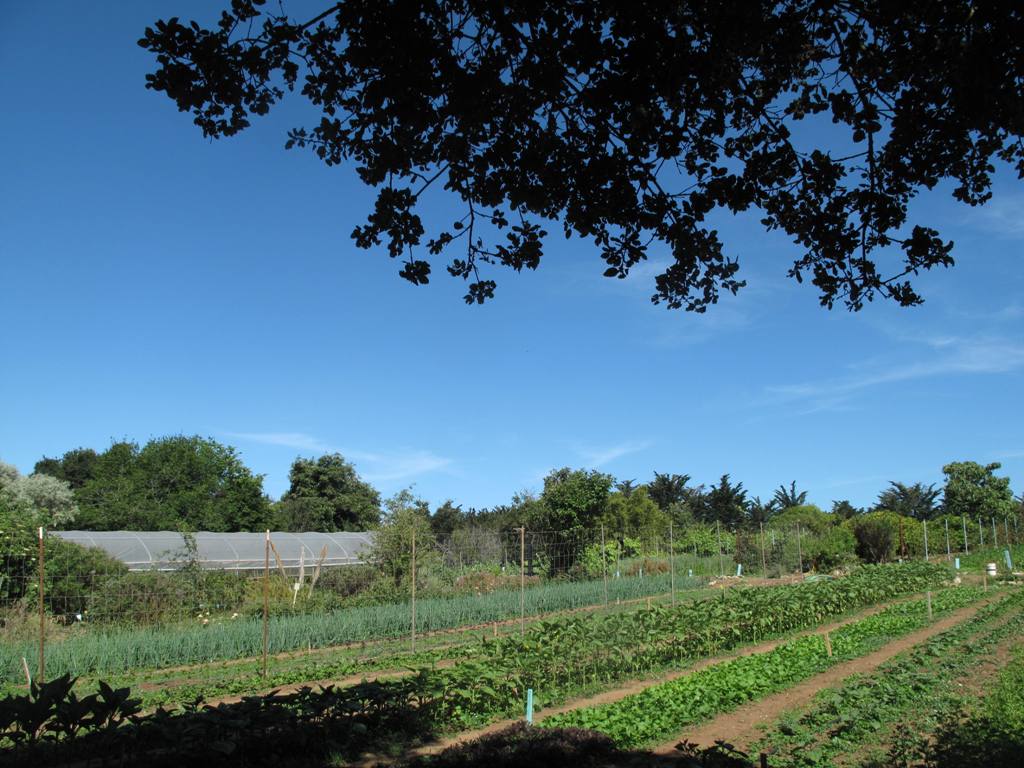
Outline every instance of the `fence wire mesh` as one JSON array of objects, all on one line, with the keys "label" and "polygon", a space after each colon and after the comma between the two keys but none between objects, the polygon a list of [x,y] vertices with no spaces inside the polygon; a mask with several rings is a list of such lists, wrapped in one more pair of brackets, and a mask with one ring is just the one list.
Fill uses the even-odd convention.
[{"label": "fence wire mesh", "polygon": [[[426,527],[377,532],[359,562],[333,566],[326,548],[288,559],[281,554],[288,533],[270,535],[261,568],[213,569],[186,535],[173,569],[135,570],[98,549],[79,545],[45,533],[39,553],[30,548],[0,553],[0,684],[23,684],[30,675],[88,674],[257,658],[262,655],[408,638],[495,623],[524,628],[529,620],[555,612],[588,609],[653,599],[669,602],[720,578],[775,579],[817,568],[830,547],[828,538],[804,527],[768,525],[731,530],[718,526],[698,525],[654,531],[615,531],[602,528],[561,531],[462,529],[437,537]],[[895,543],[897,554],[906,557],[954,557],[1020,545],[1015,524],[991,519],[926,527],[924,542],[909,534]]]}]

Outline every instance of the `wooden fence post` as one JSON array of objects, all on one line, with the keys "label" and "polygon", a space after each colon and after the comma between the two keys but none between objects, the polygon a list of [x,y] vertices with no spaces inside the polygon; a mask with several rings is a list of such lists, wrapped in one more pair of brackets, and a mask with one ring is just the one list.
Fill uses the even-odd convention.
[{"label": "wooden fence post", "polygon": [[763,573],[764,578],[768,578],[766,562],[765,547],[765,542],[763,522],[759,522],[760,532],[760,549]]},{"label": "wooden fence post", "polygon": [[270,532],[267,528],[265,535],[265,556],[263,582],[263,604],[262,627],[262,676],[266,679],[268,672],[269,614],[269,568],[270,546]]},{"label": "wooden fence post", "polygon": [[671,602],[672,606],[676,606],[675,579],[674,539],[673,532],[673,526],[670,520],[669,527],[669,551],[670,573]]},{"label": "wooden fence post", "polygon": [[412,531],[411,542],[411,649],[415,653],[416,635],[416,545],[415,526]]},{"label": "wooden fence post", "polygon": [[716,520],[716,528],[718,548],[720,571],[720,577],[724,577],[724,569],[723,550],[721,540],[721,531],[720,520]]},{"label": "wooden fence post", "polygon": [[40,685],[45,681],[45,608],[44,601],[45,579],[45,555],[43,526],[38,528],[38,582],[39,640],[37,680]]},{"label": "wooden fence post", "polygon": [[520,561],[520,602],[521,624],[521,635],[525,635],[525,526],[520,526],[520,552],[521,556]]},{"label": "wooden fence post", "polygon": [[608,606],[608,591],[607,574],[606,551],[605,528],[604,524],[602,522],[601,529],[601,557],[603,582],[604,600],[604,604]]}]

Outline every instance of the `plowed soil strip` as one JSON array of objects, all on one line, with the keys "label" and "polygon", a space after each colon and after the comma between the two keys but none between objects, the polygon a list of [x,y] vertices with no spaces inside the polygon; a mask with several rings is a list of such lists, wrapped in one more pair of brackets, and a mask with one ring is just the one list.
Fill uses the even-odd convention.
[{"label": "plowed soil strip", "polygon": [[[702,659],[685,667],[660,676],[634,680],[616,688],[588,698],[573,700],[563,705],[537,713],[534,718],[535,723],[552,716],[577,709],[615,702],[656,685],[689,675],[703,668],[736,658],[767,652],[798,637],[829,632],[877,613],[897,603],[918,599],[924,595],[910,595],[899,599],[877,605],[837,621],[787,635],[773,640],[745,646],[735,651]],[[520,720],[520,718],[499,721],[480,729],[464,732],[454,737],[420,747],[410,751],[407,757],[438,753],[449,747],[471,741],[488,734],[504,729]]]},{"label": "plowed soil strip", "polygon": [[993,599],[989,599],[958,610],[927,627],[900,638],[869,654],[840,664],[786,690],[751,703],[699,725],[685,730],[670,742],[663,743],[653,750],[656,754],[674,754],[676,744],[684,740],[704,746],[711,746],[718,740],[722,740],[743,750],[762,736],[760,726],[775,722],[781,713],[790,709],[805,706],[823,689],[836,686],[849,676],[858,673],[870,673],[887,660],[970,618]]}]

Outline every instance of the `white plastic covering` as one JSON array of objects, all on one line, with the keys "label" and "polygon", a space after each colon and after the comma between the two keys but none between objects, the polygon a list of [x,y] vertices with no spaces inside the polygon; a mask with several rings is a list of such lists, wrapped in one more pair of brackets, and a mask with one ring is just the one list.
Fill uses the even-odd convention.
[{"label": "white plastic covering", "polygon": [[[187,563],[189,556],[183,534],[171,531],[53,531],[49,534],[84,546],[99,548],[126,564],[130,570],[177,570]],[[323,567],[351,565],[365,561],[373,541],[374,533],[270,532],[271,540],[285,568],[299,568],[300,561],[311,567],[317,563],[325,545],[328,549]],[[194,534],[198,564],[205,569],[244,570],[263,569],[265,553],[265,533],[247,533],[198,532]],[[276,562],[272,552],[269,565],[275,569]]]}]

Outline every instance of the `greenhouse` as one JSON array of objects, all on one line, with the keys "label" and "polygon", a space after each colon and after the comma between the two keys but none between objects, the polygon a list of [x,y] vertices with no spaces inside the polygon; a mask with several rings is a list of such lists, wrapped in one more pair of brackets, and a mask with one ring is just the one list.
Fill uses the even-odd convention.
[{"label": "greenhouse", "polygon": [[[190,551],[189,543],[182,533],[171,531],[53,531],[52,535],[83,546],[98,548],[125,564],[131,570],[177,570],[192,562],[207,570],[253,570],[265,568],[265,533],[235,532],[198,532],[190,536],[194,541],[194,550]],[[373,543],[373,532],[300,532],[271,532],[270,537],[273,547],[270,554],[270,566],[291,569],[320,564],[324,567],[352,565],[364,562]]]}]

